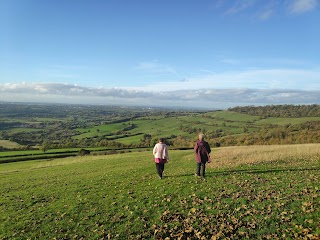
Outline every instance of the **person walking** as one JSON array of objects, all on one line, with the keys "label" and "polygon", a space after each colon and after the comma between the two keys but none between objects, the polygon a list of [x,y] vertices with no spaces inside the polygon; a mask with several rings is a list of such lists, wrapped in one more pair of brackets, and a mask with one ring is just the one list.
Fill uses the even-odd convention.
[{"label": "person walking", "polygon": [[209,162],[210,162],[210,155],[211,150],[208,142],[204,140],[205,136],[204,134],[199,134],[199,137],[195,144],[194,148],[196,164],[196,171],[195,175],[203,177],[205,177],[205,173],[206,163]]},{"label": "person walking", "polygon": [[163,175],[165,163],[167,163],[169,159],[168,150],[167,146],[164,142],[164,138],[160,138],[157,144],[156,143],[153,149],[154,160],[156,165],[156,169],[158,174],[161,179],[163,178]]}]

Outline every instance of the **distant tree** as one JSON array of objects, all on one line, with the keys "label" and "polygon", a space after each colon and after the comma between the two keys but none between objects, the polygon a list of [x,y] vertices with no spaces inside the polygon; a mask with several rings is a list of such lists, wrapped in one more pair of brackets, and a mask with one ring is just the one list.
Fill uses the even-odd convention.
[{"label": "distant tree", "polygon": [[143,146],[147,146],[147,147],[151,146],[152,142],[152,135],[148,134],[144,134],[142,139],[141,140],[141,145]]},{"label": "distant tree", "polygon": [[79,152],[80,157],[81,156],[88,155],[90,154],[90,150],[85,149],[81,149]]},{"label": "distant tree", "polygon": [[172,142],[173,146],[175,147],[179,147],[179,148],[183,147],[184,148],[188,148],[193,147],[194,142],[184,136],[177,136]]},{"label": "distant tree", "polygon": [[159,138],[153,137],[155,138],[152,138],[150,145],[151,143],[151,146],[153,146],[158,142]]},{"label": "distant tree", "polygon": [[256,106],[247,106],[230,108],[227,110],[257,116],[266,117],[316,117],[320,116],[320,105],[314,104],[312,105],[278,105]]},{"label": "distant tree", "polygon": [[50,148],[50,144],[47,142],[45,140],[39,148],[39,150],[43,151],[44,154],[47,150],[51,149]]}]

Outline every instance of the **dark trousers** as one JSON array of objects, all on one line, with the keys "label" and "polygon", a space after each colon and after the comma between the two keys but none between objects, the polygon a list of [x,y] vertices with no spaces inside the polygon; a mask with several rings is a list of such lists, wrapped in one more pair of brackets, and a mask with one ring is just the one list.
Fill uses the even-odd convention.
[{"label": "dark trousers", "polygon": [[202,163],[197,163],[196,170],[196,174],[199,176],[205,177],[205,174],[206,162],[200,162]]},{"label": "dark trousers", "polygon": [[159,176],[160,177],[162,178],[163,173],[164,169],[164,165],[166,164],[162,163],[156,163],[156,169]]}]

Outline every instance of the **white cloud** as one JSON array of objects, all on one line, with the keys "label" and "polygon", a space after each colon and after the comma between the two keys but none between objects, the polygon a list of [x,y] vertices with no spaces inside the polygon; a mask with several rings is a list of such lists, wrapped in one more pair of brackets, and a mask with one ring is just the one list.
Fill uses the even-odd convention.
[{"label": "white cloud", "polygon": [[[199,71],[201,75],[191,78],[180,79],[173,81],[159,81],[155,83],[141,87],[133,87],[107,88],[103,86],[95,87],[90,87],[74,84],[56,83],[58,82],[46,83],[31,83],[27,82],[15,83],[0,83],[0,101],[17,101],[71,103],[94,104],[121,104],[134,105],[169,106],[208,107],[206,108],[227,107],[241,105],[284,104],[309,104],[316,103],[320,104],[320,68],[303,70],[296,67],[300,65],[297,63],[294,68],[264,69],[249,69],[241,71],[227,72],[214,72],[207,69],[203,69]],[[157,69],[162,64],[150,63],[141,64],[141,69]],[[228,60],[234,64],[238,64],[234,61]]]},{"label": "white cloud", "polygon": [[305,13],[311,11],[315,9],[319,6],[319,0],[297,0],[283,1],[271,0],[267,1],[261,0],[236,0],[234,1],[220,1],[215,5],[217,9],[222,10],[225,15],[245,15],[257,18],[261,20],[267,20],[274,16],[278,14],[283,14],[283,11],[288,11],[292,14],[300,14]]},{"label": "white cloud", "polygon": [[289,9],[291,13],[295,14],[299,14],[314,10],[318,5],[319,4],[318,0],[294,0],[292,4],[290,5]]},{"label": "white cloud", "polygon": [[199,77],[187,78],[181,85],[181,81],[163,82],[154,83],[150,85],[133,89],[149,91],[159,90],[163,91],[184,90],[192,89],[211,88],[219,89],[237,88],[273,89],[275,88],[286,89],[296,89],[305,90],[320,89],[320,70],[316,69],[309,70],[293,69],[248,69],[250,70],[218,73],[212,73],[208,71],[204,72],[202,71],[205,75],[197,76]]},{"label": "white cloud", "polygon": [[272,9],[268,9],[266,10],[265,10],[259,14],[259,18],[262,20],[267,20],[267,19],[271,18],[274,13],[274,10]]},{"label": "white cloud", "polygon": [[137,70],[138,70],[146,72],[157,73],[169,73],[177,75],[177,73],[174,68],[168,65],[162,64],[155,60],[151,61],[140,62],[135,68]]},{"label": "white cloud", "polygon": [[71,84],[51,83],[18,83],[10,84],[0,84],[0,101],[22,101],[45,102],[68,103],[95,104],[125,104],[130,105],[165,106],[197,107],[206,108],[223,108],[240,105],[288,104],[320,104],[320,90],[305,90],[279,89],[267,89],[243,88],[219,88],[209,87],[205,88],[164,91],[159,92],[155,91],[135,90],[131,89],[109,88],[91,88],[79,86]]},{"label": "white cloud", "polygon": [[239,1],[235,1],[234,5],[225,12],[227,14],[235,14],[246,10],[254,5],[254,1],[248,0],[239,0],[241,1],[237,0]]}]

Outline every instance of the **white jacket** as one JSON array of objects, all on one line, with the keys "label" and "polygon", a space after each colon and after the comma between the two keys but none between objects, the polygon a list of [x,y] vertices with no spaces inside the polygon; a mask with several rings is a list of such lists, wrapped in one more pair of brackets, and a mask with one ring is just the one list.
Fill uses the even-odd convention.
[{"label": "white jacket", "polygon": [[167,145],[163,143],[157,143],[154,147],[153,152],[154,158],[167,159],[168,161],[169,157],[168,152]]}]

